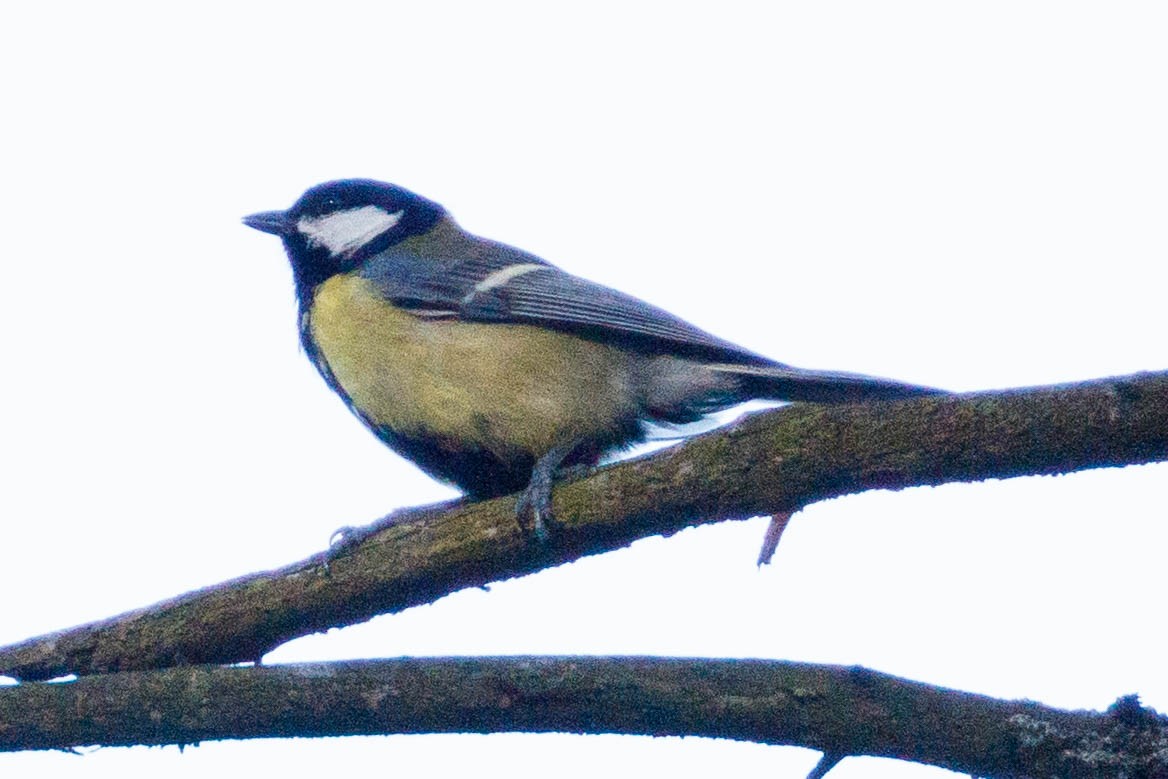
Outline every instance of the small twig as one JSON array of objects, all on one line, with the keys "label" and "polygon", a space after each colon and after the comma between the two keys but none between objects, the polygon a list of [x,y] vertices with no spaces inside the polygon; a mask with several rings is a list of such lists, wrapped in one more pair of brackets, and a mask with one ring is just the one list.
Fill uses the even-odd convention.
[{"label": "small twig", "polygon": [[818,762],[808,774],[807,779],[821,779],[841,761],[848,755],[839,753],[824,752]]},{"label": "small twig", "polygon": [[769,564],[772,560],[782,536],[788,525],[795,511],[785,511],[772,514],[762,544],[757,561],[758,567]]}]

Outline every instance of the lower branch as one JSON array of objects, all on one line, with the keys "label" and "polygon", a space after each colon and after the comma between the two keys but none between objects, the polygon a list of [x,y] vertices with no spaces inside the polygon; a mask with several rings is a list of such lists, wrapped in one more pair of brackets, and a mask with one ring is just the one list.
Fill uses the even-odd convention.
[{"label": "lower branch", "polygon": [[699,736],[808,747],[836,756],[863,755],[900,758],[984,777],[1099,777],[1168,775],[1168,720],[1125,697],[1104,713],[1063,711],[1028,702],[1010,702],[916,683],[856,667],[822,666],[776,661],[661,658],[513,657],[505,658],[423,658],[235,668],[203,666],[87,677],[67,683],[29,683],[0,689],[0,751],[67,748],[84,745],[182,745],[217,739],[435,733],[546,732]]}]

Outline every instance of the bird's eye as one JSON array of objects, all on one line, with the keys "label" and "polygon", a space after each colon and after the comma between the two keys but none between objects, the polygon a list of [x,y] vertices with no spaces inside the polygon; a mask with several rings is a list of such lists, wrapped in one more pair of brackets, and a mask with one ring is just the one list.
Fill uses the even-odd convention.
[{"label": "bird's eye", "polygon": [[330,197],[325,199],[322,205],[325,211],[330,211],[338,209],[340,205],[339,199],[335,197]]}]

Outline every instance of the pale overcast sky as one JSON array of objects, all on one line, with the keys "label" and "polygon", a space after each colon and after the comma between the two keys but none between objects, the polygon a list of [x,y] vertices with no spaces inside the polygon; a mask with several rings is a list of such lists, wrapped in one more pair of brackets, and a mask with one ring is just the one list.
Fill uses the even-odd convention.
[{"label": "pale overcast sky", "polygon": [[[1168,7],[1160,3],[997,2],[671,3],[365,3],[112,3],[13,5],[0,18],[4,142],[0,147],[5,305],[0,310],[6,369],[0,416],[4,527],[0,645],[91,620],[317,552],[334,528],[453,494],[384,448],[352,418],[299,352],[290,272],[278,242],[239,224],[243,214],[286,206],[315,182],[352,175],[393,181],[443,203],[466,228],[534,252],[576,273],[646,298],[726,338],[793,365],[858,371],[961,390],[1063,382],[1168,367],[1164,346],[1168,192]],[[1168,467],[1159,466],[865,495],[818,504],[796,516],[771,567],[753,566],[766,520],[708,526],[283,647],[267,662],[428,654],[619,653],[763,657],[863,665],[918,680],[1067,707],[1101,708],[1128,692],[1168,712],[1163,633]],[[610,774],[803,776],[818,757],[810,751],[690,739],[450,736],[205,744],[194,749],[106,749],[82,758],[56,753],[0,756],[3,776],[168,777],[251,774],[315,777],[350,770],[514,778]],[[858,758],[836,768],[832,779],[952,776],[937,769]]]}]

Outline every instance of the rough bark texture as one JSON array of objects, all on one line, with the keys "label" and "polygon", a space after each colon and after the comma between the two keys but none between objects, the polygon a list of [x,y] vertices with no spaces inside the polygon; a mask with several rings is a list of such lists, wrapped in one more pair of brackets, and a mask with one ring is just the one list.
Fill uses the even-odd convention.
[{"label": "rough bark texture", "polygon": [[27,680],[210,663],[225,664],[255,660],[286,640],[432,601],[453,591],[519,575],[625,545],[645,536],[672,533],[691,525],[791,511],[820,499],[867,490],[1071,471],[1168,459],[1168,373],[1129,376],[1074,385],[846,406],[795,405],[757,416],[648,458],[608,467],[555,489],[554,506],[561,525],[550,544],[536,544],[515,524],[513,498],[431,507],[395,515],[385,528],[332,562],[326,573],[319,557],[194,592],[142,610],[0,648],[0,674]]},{"label": "rough bark texture", "polygon": [[772,661],[585,657],[425,658],[245,668],[199,667],[87,677],[68,684],[27,684],[0,690],[0,750],[66,748],[79,745],[188,744],[210,739],[410,733],[566,732],[704,736],[809,747],[834,755],[873,755],[917,761],[983,777],[1158,777],[1168,775],[1168,719],[1140,707],[1134,698],[1121,699],[1105,713],[1060,711],[1029,702],[1009,702],[923,685],[863,669]]}]

